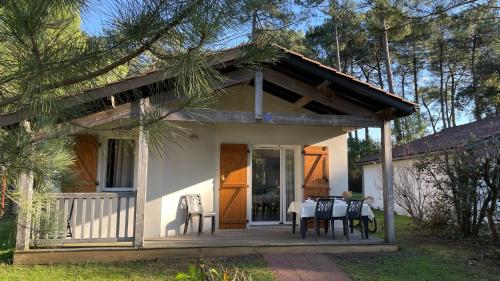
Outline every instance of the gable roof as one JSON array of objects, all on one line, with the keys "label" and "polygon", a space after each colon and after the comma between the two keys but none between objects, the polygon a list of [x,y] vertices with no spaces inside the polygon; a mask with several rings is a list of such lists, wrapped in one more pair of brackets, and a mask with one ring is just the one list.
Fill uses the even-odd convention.
[{"label": "gable roof", "polygon": [[[409,159],[417,156],[452,149],[462,148],[468,145],[471,140],[478,142],[493,137],[500,137],[500,115],[496,115],[485,119],[458,126],[444,129],[438,132],[405,144],[394,146],[392,150],[393,158],[395,160]],[[358,164],[365,165],[375,163],[380,161],[380,154],[373,154],[358,161]]]},{"label": "gable roof", "polygon": [[[416,104],[405,100],[398,96],[387,92],[370,84],[313,60],[282,47],[272,45],[282,53],[275,62],[264,64],[265,67],[275,70],[304,83],[310,87],[319,87],[325,82],[331,93],[324,95],[328,98],[334,95],[341,99],[374,113],[385,113],[384,119],[393,119],[412,114],[416,108]],[[109,97],[113,96],[118,100],[118,104],[128,103],[137,98],[136,94],[132,96],[131,91],[139,89],[140,97],[149,97],[152,87],[159,88],[164,88],[168,81],[172,76],[168,69],[162,69],[127,78],[96,88],[62,98],[58,102],[62,108],[73,108],[77,105],[84,108],[80,116],[87,115],[109,109],[110,104]],[[213,64],[223,73],[228,73],[237,69],[234,65],[242,55],[242,51],[246,44],[214,53]],[[302,96],[272,82],[264,81],[264,91],[293,103],[297,102]],[[311,100],[302,107],[319,114],[346,114],[315,100]],[[29,114],[25,112],[8,112],[0,115],[0,127],[7,126],[18,122]]]}]

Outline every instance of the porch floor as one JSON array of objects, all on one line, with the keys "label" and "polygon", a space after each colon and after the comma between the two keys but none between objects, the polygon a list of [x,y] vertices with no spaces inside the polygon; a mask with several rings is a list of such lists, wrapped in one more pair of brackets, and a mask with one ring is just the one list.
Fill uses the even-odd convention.
[{"label": "porch floor", "polygon": [[336,231],[336,239],[332,239],[331,233],[325,235],[323,231],[316,242],[312,230],[307,231],[306,239],[302,239],[298,230],[292,235],[292,227],[288,225],[283,226],[257,226],[242,230],[219,230],[213,235],[206,233],[199,236],[195,233],[146,240],[143,248],[134,248],[130,242],[112,243],[69,243],[55,247],[43,249],[33,249],[29,251],[16,251],[14,255],[14,264],[37,264],[93,262],[101,262],[124,261],[153,259],[165,257],[205,257],[256,254],[283,253],[336,253],[359,252],[379,252],[394,251],[398,249],[397,245],[384,243],[382,239],[372,236],[368,239],[361,239],[360,233],[355,231],[351,236],[350,242],[346,240],[341,231]]},{"label": "porch floor", "polygon": [[292,234],[292,228],[289,224],[281,226],[253,226],[243,230],[219,230],[213,235],[205,232],[199,236],[195,233],[189,233],[186,235],[178,235],[155,239],[145,240],[145,248],[156,248],[160,247],[175,248],[198,247],[232,247],[273,246],[288,246],[311,245],[341,245],[376,244],[385,243],[382,239],[372,236],[368,239],[361,239],[361,234],[357,231],[350,235],[350,241],[348,241],[341,231],[335,231],[335,239],[332,239],[331,231],[326,236],[323,230],[315,242],[313,230],[308,230],[305,240],[301,238],[300,231],[297,226],[296,234]]}]

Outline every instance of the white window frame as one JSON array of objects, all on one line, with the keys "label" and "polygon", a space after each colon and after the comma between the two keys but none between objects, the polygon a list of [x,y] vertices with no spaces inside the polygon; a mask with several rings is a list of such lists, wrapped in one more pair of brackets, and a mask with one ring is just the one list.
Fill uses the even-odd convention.
[{"label": "white window frame", "polygon": [[[99,190],[102,192],[113,192],[136,191],[137,166],[137,162],[138,142],[136,138],[129,136],[103,135],[99,138],[100,144],[100,151],[99,155],[100,159],[98,163],[100,167],[99,167],[98,171],[99,173],[98,177],[100,178],[99,185]],[[106,184],[107,170],[108,148],[108,141],[111,139],[129,139],[135,141],[134,154],[134,168],[133,183],[132,187],[107,187]]]}]

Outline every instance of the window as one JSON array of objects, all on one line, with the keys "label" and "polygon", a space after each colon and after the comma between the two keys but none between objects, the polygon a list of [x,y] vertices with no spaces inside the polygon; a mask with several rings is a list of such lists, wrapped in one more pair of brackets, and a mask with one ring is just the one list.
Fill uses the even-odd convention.
[{"label": "window", "polygon": [[130,139],[107,139],[107,150],[106,173],[106,188],[132,188],[134,179],[135,155],[135,141]]}]

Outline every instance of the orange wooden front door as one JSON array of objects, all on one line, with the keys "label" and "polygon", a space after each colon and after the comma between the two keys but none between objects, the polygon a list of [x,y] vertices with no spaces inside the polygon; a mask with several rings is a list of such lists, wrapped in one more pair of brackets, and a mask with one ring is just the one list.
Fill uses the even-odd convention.
[{"label": "orange wooden front door", "polygon": [[329,183],[328,173],[329,175],[328,156],[328,151],[327,147],[317,146],[305,146],[303,155],[304,159],[304,183],[303,187],[304,199],[317,197],[329,196],[330,192]]},{"label": "orange wooden front door", "polygon": [[221,144],[220,165],[220,178],[219,201],[219,228],[224,229],[241,229],[246,228],[247,220],[247,166],[248,148],[246,144]]},{"label": "orange wooden front door", "polygon": [[74,150],[75,156],[74,169],[76,172],[76,181],[62,187],[62,192],[96,192],[97,182],[97,172],[98,150],[98,141],[96,136],[90,135],[77,135],[75,138]]}]

